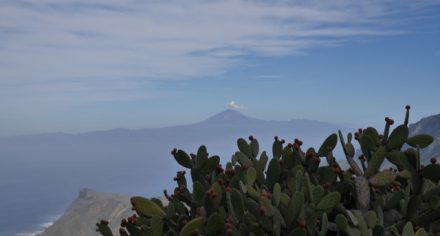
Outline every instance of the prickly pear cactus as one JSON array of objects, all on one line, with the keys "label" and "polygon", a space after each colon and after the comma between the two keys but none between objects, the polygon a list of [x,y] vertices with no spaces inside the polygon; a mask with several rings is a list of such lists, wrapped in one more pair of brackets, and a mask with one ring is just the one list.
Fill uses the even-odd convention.
[{"label": "prickly pear cactus", "polygon": [[[222,167],[219,156],[209,156],[206,146],[201,146],[195,154],[189,154],[182,150],[175,149],[171,152],[175,160],[186,170],[178,172],[174,180],[178,184],[171,195],[164,189],[164,194],[169,203],[165,207],[159,199],[149,199],[138,196],[130,198],[135,214],[122,221],[118,235],[168,235],[172,236],[207,235],[358,235],[366,236],[387,235],[438,235],[440,228],[440,167],[434,157],[429,165],[423,166],[420,162],[420,149],[429,146],[433,141],[432,136],[421,134],[409,137],[408,130],[409,106],[406,106],[405,123],[391,130],[394,121],[387,117],[383,135],[374,128],[359,129],[353,136],[350,132],[346,137],[340,131],[327,137],[317,152],[314,148],[303,149],[303,141],[296,139],[290,143],[275,137],[272,149],[271,159],[265,151],[260,153],[258,140],[251,136],[246,140],[242,138],[237,140],[238,151],[232,155],[231,161]],[[332,154],[338,143],[338,137],[347,161],[349,168],[344,170]],[[102,220],[96,224],[98,232],[105,236],[113,235],[106,220]],[[355,160],[355,144],[363,151],[358,161]],[[386,160],[395,166],[385,170],[381,167]],[[191,176],[192,186],[187,185],[186,172]]]}]

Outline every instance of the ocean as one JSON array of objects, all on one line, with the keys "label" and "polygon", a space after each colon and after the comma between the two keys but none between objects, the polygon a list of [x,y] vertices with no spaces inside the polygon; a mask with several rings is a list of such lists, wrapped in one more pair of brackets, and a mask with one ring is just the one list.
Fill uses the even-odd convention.
[{"label": "ocean", "polygon": [[33,224],[29,224],[27,228],[30,228],[23,231],[19,231],[24,229],[10,229],[10,232],[4,232],[9,234],[7,235],[22,236],[34,236],[43,233],[45,229],[52,225],[61,215],[54,215],[56,216],[44,217],[41,221],[42,223]]}]

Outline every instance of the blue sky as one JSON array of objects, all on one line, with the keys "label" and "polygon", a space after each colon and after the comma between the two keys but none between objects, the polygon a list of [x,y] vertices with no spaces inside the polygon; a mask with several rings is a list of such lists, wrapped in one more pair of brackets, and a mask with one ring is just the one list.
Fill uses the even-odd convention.
[{"label": "blue sky", "polygon": [[60,131],[75,133],[98,129],[156,127],[197,122],[225,109],[231,101],[244,114],[268,120],[287,120],[293,118],[303,118],[359,125],[382,125],[384,115],[402,120],[405,104],[411,104],[413,108],[412,122],[429,115],[440,113],[440,5],[440,1],[353,1],[349,0],[327,1],[249,1],[242,0],[212,1],[189,0],[185,1],[47,0],[2,0],[0,6],[0,136]]}]

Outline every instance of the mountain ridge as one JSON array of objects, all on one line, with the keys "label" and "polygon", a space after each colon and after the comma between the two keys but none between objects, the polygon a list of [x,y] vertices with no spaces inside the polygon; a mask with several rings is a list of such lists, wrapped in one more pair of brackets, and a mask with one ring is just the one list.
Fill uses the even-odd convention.
[{"label": "mountain ridge", "polygon": [[275,122],[278,123],[293,123],[297,122],[316,123],[328,125],[333,125],[344,126],[354,128],[354,125],[348,125],[310,119],[304,118],[292,118],[288,120],[267,120],[251,117],[233,109],[226,109],[207,118],[203,120],[191,123],[158,127],[140,128],[124,128],[122,127],[110,129],[93,130],[75,133],[66,132],[62,131],[51,132],[47,132],[31,134],[27,134],[13,135],[4,137],[0,137],[0,140],[6,140],[28,138],[50,138],[54,136],[60,137],[61,136],[81,136],[93,134],[97,134],[111,132],[117,133],[138,132],[155,130],[162,129],[176,128],[199,125],[210,124],[222,124],[224,125],[238,123],[245,123],[247,122],[251,124],[260,122],[263,123]]}]

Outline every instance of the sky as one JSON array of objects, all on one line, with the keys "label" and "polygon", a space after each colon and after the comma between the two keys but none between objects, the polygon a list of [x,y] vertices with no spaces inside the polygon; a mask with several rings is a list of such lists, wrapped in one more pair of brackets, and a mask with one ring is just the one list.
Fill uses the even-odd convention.
[{"label": "sky", "polygon": [[378,0],[292,1],[209,0],[205,1],[193,0],[180,1],[174,0],[149,1],[133,0],[0,0],[0,136],[53,132],[77,133],[103,129],[159,127],[199,122],[229,107],[253,117],[270,120],[288,120],[294,118],[304,118],[359,126],[382,125],[384,116],[389,116],[398,121],[402,120],[406,103],[412,106],[412,121],[440,112],[440,1],[401,0],[397,1]]}]

